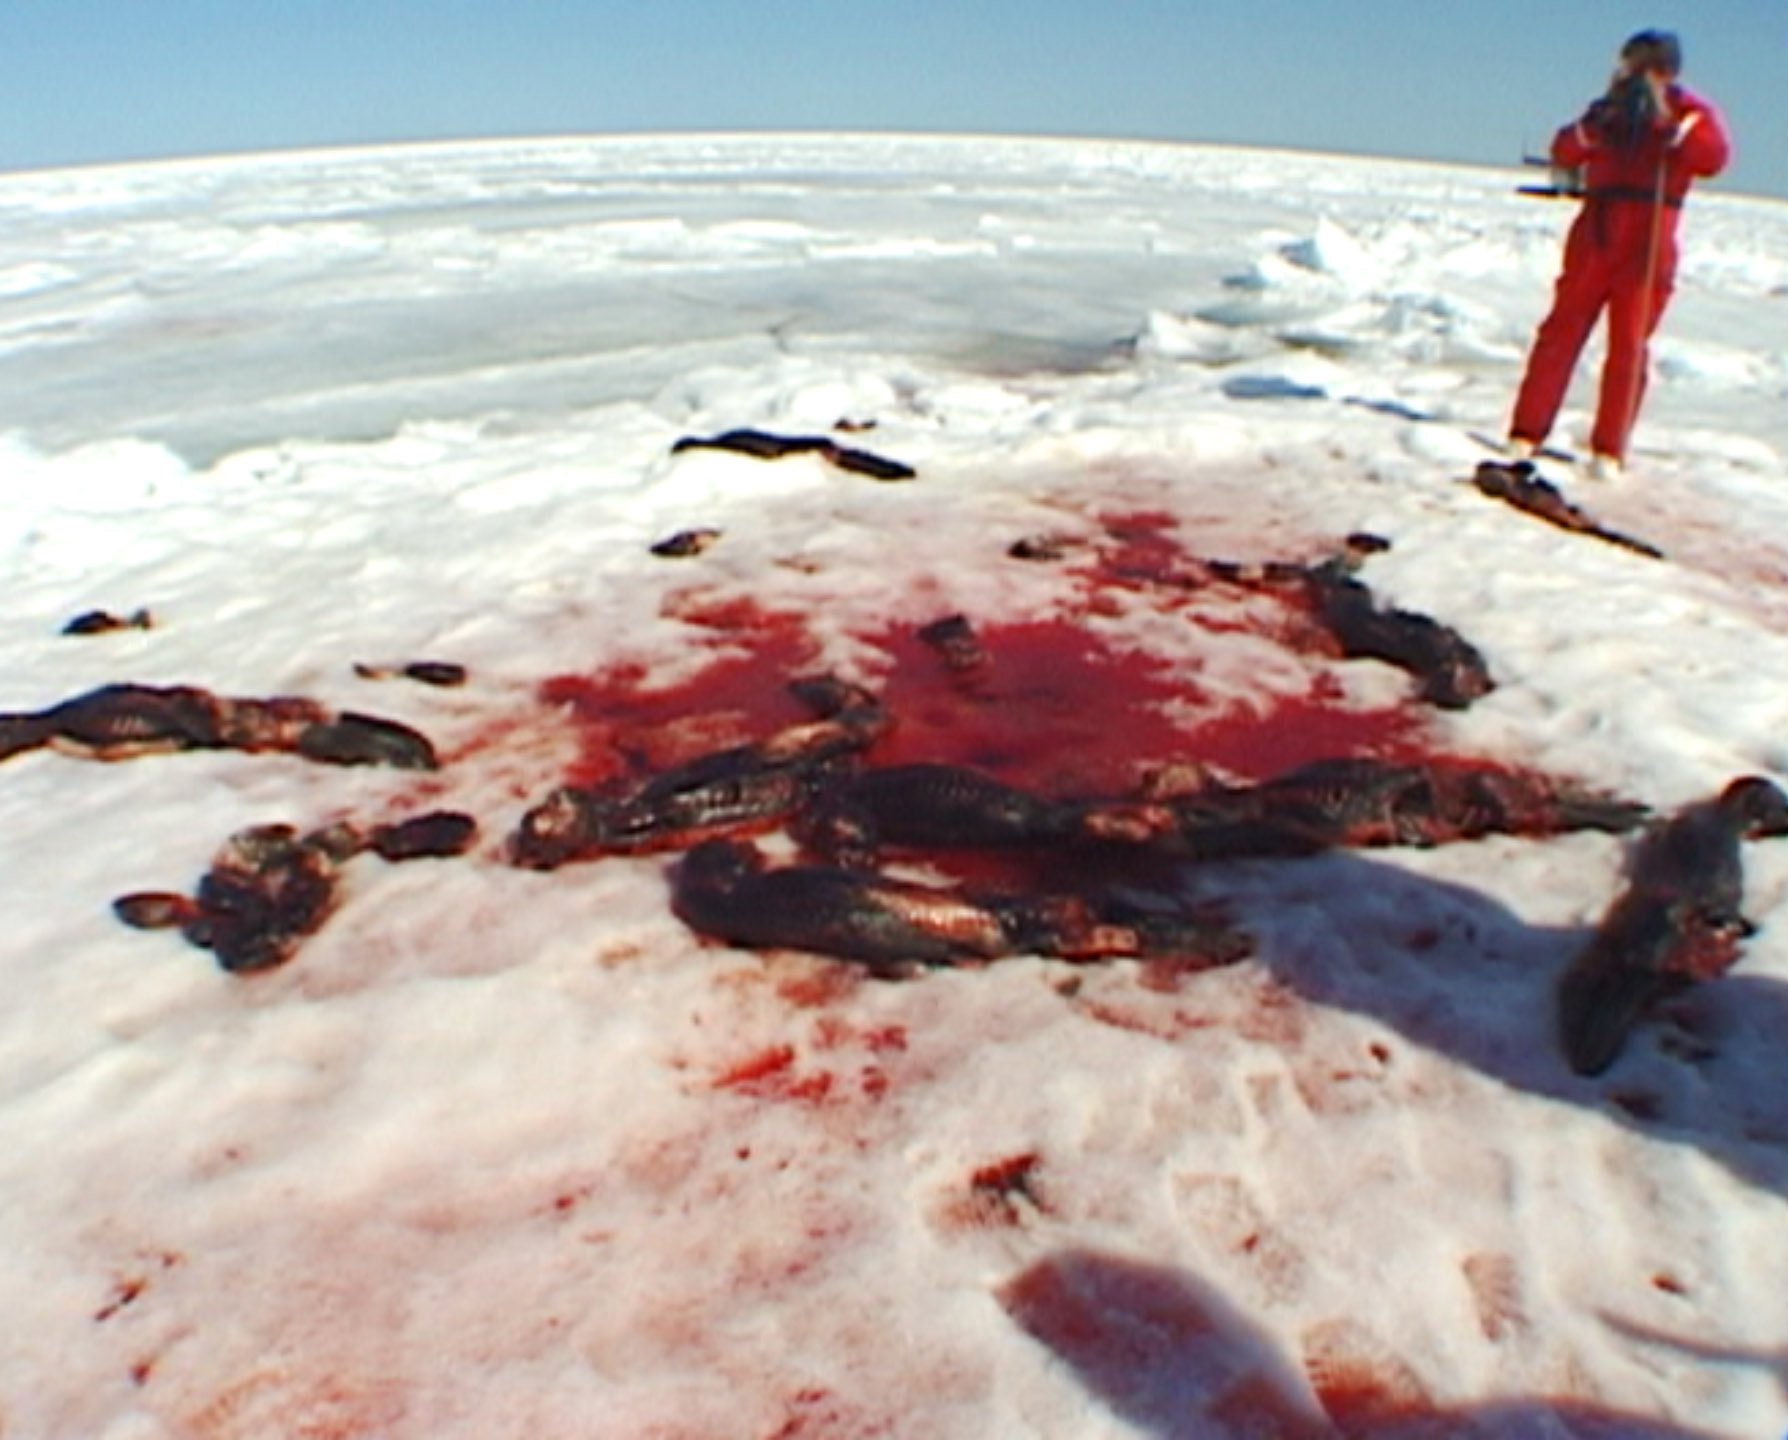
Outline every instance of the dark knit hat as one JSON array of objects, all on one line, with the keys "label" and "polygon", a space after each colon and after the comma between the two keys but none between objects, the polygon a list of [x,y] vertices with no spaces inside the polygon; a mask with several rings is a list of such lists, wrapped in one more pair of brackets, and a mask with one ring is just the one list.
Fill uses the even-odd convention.
[{"label": "dark knit hat", "polygon": [[1633,69],[1660,73],[1671,79],[1680,74],[1682,67],[1682,52],[1679,39],[1674,33],[1660,30],[1645,30],[1635,34],[1626,41],[1619,57]]}]

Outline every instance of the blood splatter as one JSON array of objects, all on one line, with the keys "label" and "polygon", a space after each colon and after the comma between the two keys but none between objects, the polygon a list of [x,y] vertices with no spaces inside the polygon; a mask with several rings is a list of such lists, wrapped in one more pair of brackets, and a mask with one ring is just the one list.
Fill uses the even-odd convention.
[{"label": "blood splatter", "polygon": [[796,1069],[796,1052],[791,1045],[776,1045],[764,1049],[726,1068],[712,1079],[713,1087],[761,1099],[776,1099],[812,1104],[822,1104],[831,1096],[835,1078],[831,1073],[823,1071],[803,1073]]},{"label": "blood splatter", "polygon": [[1102,547],[1096,571],[1097,578],[1105,585],[1139,584],[1183,586],[1198,583],[1189,555],[1172,532],[1179,522],[1172,514],[1160,511],[1139,511],[1102,517],[1103,528],[1112,543]]},{"label": "blood splatter", "polygon": [[784,1417],[776,1428],[764,1434],[763,1440],[806,1440],[810,1437],[843,1440],[866,1440],[872,1436],[883,1436],[896,1433],[897,1427],[885,1417],[872,1417],[826,1388],[808,1385],[783,1401]]},{"label": "blood splatter", "polygon": [[118,1282],[106,1303],[94,1313],[93,1319],[97,1322],[104,1322],[138,1299],[148,1287],[147,1279],[140,1276],[132,1276]]},{"label": "blood splatter", "polygon": [[905,1026],[897,1024],[859,1026],[839,1015],[821,1015],[813,1026],[813,1043],[818,1050],[835,1050],[857,1043],[873,1053],[901,1052],[908,1048],[908,1033]]},{"label": "blood splatter", "polygon": [[795,1051],[789,1044],[769,1047],[726,1068],[715,1077],[713,1083],[716,1088],[747,1089],[759,1085],[769,1078],[787,1071],[794,1065]]},{"label": "blood splatter", "polygon": [[971,1194],[986,1212],[1009,1224],[1018,1223],[1021,1202],[1045,1214],[1050,1212],[1038,1188],[1036,1176],[1041,1163],[1041,1156],[1033,1150],[1000,1159],[980,1167],[970,1177],[969,1187]]},{"label": "blood splatter", "polygon": [[167,1271],[182,1263],[184,1258],[180,1253],[169,1251],[146,1257],[152,1264],[116,1280],[107,1301],[92,1315],[95,1321],[101,1323],[109,1320],[134,1303],[151,1287],[152,1270]]},{"label": "blood splatter", "polygon": [[1026,1151],[997,1159],[974,1169],[965,1186],[952,1186],[935,1211],[935,1223],[946,1232],[1003,1229],[1020,1226],[1028,1214],[1048,1215],[1054,1211],[1036,1177],[1042,1160],[1036,1151]]}]

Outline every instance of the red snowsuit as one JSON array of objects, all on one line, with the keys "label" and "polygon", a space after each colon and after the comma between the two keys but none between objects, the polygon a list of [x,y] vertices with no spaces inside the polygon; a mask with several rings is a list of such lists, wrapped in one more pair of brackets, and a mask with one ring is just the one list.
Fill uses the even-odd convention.
[{"label": "red snowsuit", "polygon": [[1510,436],[1539,444],[1551,430],[1579,355],[1603,308],[1608,311],[1608,343],[1591,446],[1595,453],[1624,461],[1629,434],[1644,392],[1650,339],[1671,294],[1677,262],[1676,230],[1680,209],[1693,178],[1714,176],[1726,166],[1731,150],[1728,130],[1717,108],[1701,97],[1674,83],[1668,90],[1672,114],[1630,148],[1601,138],[1591,114],[1558,131],[1550,153],[1556,166],[1585,169],[1585,199],[1568,236],[1552,309],[1538,330],[1510,424]]}]

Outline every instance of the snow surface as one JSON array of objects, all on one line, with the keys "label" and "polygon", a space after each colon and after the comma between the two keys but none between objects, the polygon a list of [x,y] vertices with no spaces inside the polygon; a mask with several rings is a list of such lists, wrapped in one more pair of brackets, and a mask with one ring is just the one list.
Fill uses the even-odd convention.
[{"label": "snow surface", "polygon": [[[1551,989],[1619,884],[1623,843],[1598,834],[1211,867],[1171,879],[1180,898],[1221,899],[1258,938],[1240,966],[1167,982],[1132,963],[1017,960],[895,983],[700,942],[669,914],[664,856],[526,872],[504,862],[519,815],[586,758],[589,720],[563,702],[576,684],[680,685],[694,709],[630,739],[648,751],[752,739],[762,720],[698,698],[716,664],[759,668],[768,693],[789,659],[753,630],[760,617],[795,630],[803,666],[877,683],[900,665],[885,638],[955,611],[992,636],[1056,624],[1109,657],[1143,656],[1185,694],[1163,703],[1187,753],[1121,756],[1138,783],[1151,765],[1194,757],[1201,725],[1264,734],[1285,704],[1398,717],[1433,751],[1523,763],[1663,808],[1705,796],[1737,773],[1788,776],[1788,206],[1697,193],[1684,220],[1685,256],[1630,474],[1615,487],[1552,471],[1573,497],[1666,562],[1565,535],[1462,484],[1499,430],[1549,287],[1566,209],[1515,196],[1512,173],[1217,148],[897,137],[676,137],[337,152],[27,174],[0,179],[0,710],[30,710],[108,681],[308,696],[406,721],[448,762],[437,775],[330,769],[282,756],[200,753],[103,764],[40,751],[0,765],[0,1434],[35,1437],[912,1437],[1350,1435],[1775,1437],[1788,1428],[1788,845],[1749,847],[1748,912],[1762,926],[1732,976],[1637,1032],[1606,1076],[1570,1075],[1551,1041]],[[1264,635],[1148,583],[1108,584],[1097,557],[1139,530],[1189,555],[1306,559],[1365,528],[1394,542],[1365,575],[1379,594],[1458,626],[1487,654],[1499,688],[1469,711],[1409,702],[1409,680]],[[385,819],[437,804],[468,809],[484,837],[469,858],[394,866],[356,861],[339,911],[287,968],[236,979],[173,934],[126,930],[115,895],[191,887],[226,834],[252,823]],[[808,458],[670,452],[683,435],[852,425],[848,443],[903,460],[919,473],[880,485]],[[438,658],[466,665],[457,691],[369,680],[353,664]],[[58,633],[85,609],[153,610],[156,624],[105,636]],[[664,560],[647,547],[695,525],[722,537],[704,554]],[[1088,683],[1086,754],[1122,719]],[[1075,786],[1085,754],[1033,755],[1032,773]],[[1014,540],[1071,542],[1066,559],[1011,559]]]}]

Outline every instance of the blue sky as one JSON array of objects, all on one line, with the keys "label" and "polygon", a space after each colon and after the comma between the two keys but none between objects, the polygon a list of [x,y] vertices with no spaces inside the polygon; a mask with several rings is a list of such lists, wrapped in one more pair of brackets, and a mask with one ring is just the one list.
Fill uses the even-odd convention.
[{"label": "blue sky", "polygon": [[1740,149],[1722,188],[1788,197],[1788,0],[1482,0],[923,0],[8,0],[0,6],[0,169],[301,146],[497,135],[748,129],[864,129],[1097,135],[1244,143],[1512,164],[1601,88],[1621,38],[1646,25],[1678,29],[1688,56],[1686,79],[1724,105]]}]

